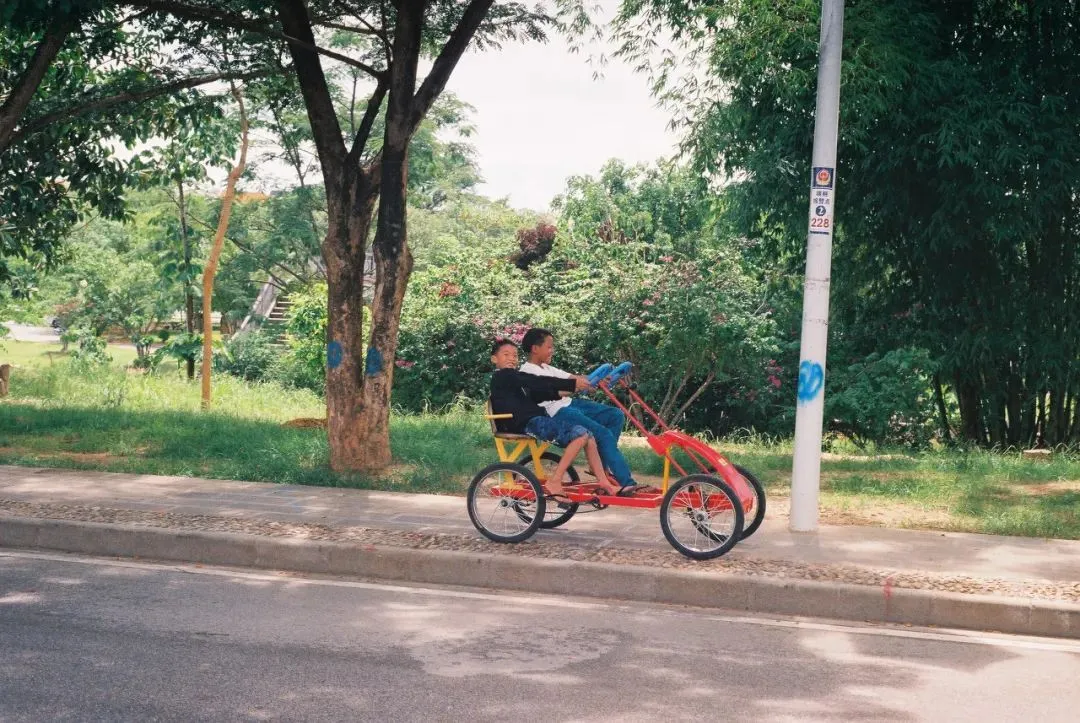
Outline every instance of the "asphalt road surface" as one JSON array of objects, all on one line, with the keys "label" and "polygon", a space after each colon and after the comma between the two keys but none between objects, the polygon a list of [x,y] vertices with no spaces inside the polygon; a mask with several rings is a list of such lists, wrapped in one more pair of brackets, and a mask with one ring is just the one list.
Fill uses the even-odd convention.
[{"label": "asphalt road surface", "polygon": [[187,566],[171,566],[0,550],[0,721],[211,720],[400,721],[699,721],[846,720],[1023,721],[1080,721],[1080,642],[972,633],[833,624],[822,621],[733,616],[698,610],[442,588],[423,588]]}]

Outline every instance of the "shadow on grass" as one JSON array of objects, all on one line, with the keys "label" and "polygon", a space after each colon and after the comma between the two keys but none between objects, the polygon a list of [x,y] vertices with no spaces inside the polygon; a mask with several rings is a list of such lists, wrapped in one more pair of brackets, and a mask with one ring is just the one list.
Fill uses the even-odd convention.
[{"label": "shadow on grass", "polygon": [[391,433],[396,465],[376,476],[331,472],[328,445],[324,430],[291,429],[272,422],[246,419],[214,412],[104,410],[90,407],[40,408],[27,405],[0,406],[0,462],[4,463],[282,483],[427,492],[461,492],[473,473],[496,458],[481,424],[454,423],[435,417],[392,418]]},{"label": "shadow on grass", "polygon": [[1032,492],[1021,486],[1007,487],[1001,484],[969,485],[961,495],[957,503],[956,512],[979,520],[978,531],[991,534],[1067,539],[1080,539],[1080,490],[1064,490]]},{"label": "shadow on grass", "polygon": [[932,501],[942,497],[942,487],[940,481],[927,476],[898,473],[860,474],[848,474],[832,473],[826,479],[824,487],[833,493],[856,496],[864,496],[908,500]]}]

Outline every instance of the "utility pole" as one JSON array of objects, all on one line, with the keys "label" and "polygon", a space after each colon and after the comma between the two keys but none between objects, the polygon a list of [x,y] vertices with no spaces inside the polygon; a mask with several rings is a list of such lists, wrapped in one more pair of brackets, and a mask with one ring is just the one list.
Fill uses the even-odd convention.
[{"label": "utility pole", "polygon": [[818,528],[821,451],[824,410],[824,387],[828,333],[829,300],[836,179],[836,157],[843,30],[844,0],[822,0],[817,97],[812,165],[800,359],[789,529],[798,532],[812,532]]}]

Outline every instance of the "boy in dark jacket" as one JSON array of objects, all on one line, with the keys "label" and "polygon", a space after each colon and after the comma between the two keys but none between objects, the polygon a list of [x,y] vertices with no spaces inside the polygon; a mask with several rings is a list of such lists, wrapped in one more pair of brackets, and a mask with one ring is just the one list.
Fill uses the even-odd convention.
[{"label": "boy in dark jacket", "polygon": [[565,495],[564,482],[567,469],[584,446],[590,468],[596,476],[597,484],[609,494],[618,492],[605,473],[596,442],[589,430],[580,425],[567,423],[549,416],[539,403],[559,399],[562,394],[571,394],[589,387],[584,378],[564,379],[538,376],[518,371],[518,350],[516,345],[506,340],[498,340],[493,347],[491,360],[497,369],[492,376],[490,400],[493,414],[511,414],[511,419],[496,420],[496,429],[502,432],[528,435],[564,448],[564,452],[558,466],[546,481],[547,491],[553,495]]}]

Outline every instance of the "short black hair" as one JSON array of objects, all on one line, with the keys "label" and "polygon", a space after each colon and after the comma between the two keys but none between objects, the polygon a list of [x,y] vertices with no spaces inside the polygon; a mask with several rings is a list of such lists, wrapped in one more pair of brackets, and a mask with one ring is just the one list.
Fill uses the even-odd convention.
[{"label": "short black hair", "polygon": [[491,352],[492,357],[497,354],[501,348],[507,345],[518,347],[515,343],[508,339],[500,338],[495,341],[492,347]]},{"label": "short black hair", "polygon": [[543,343],[549,337],[553,337],[552,332],[546,329],[540,328],[531,328],[524,336],[521,344],[522,348],[526,354],[531,354],[533,348]]}]

